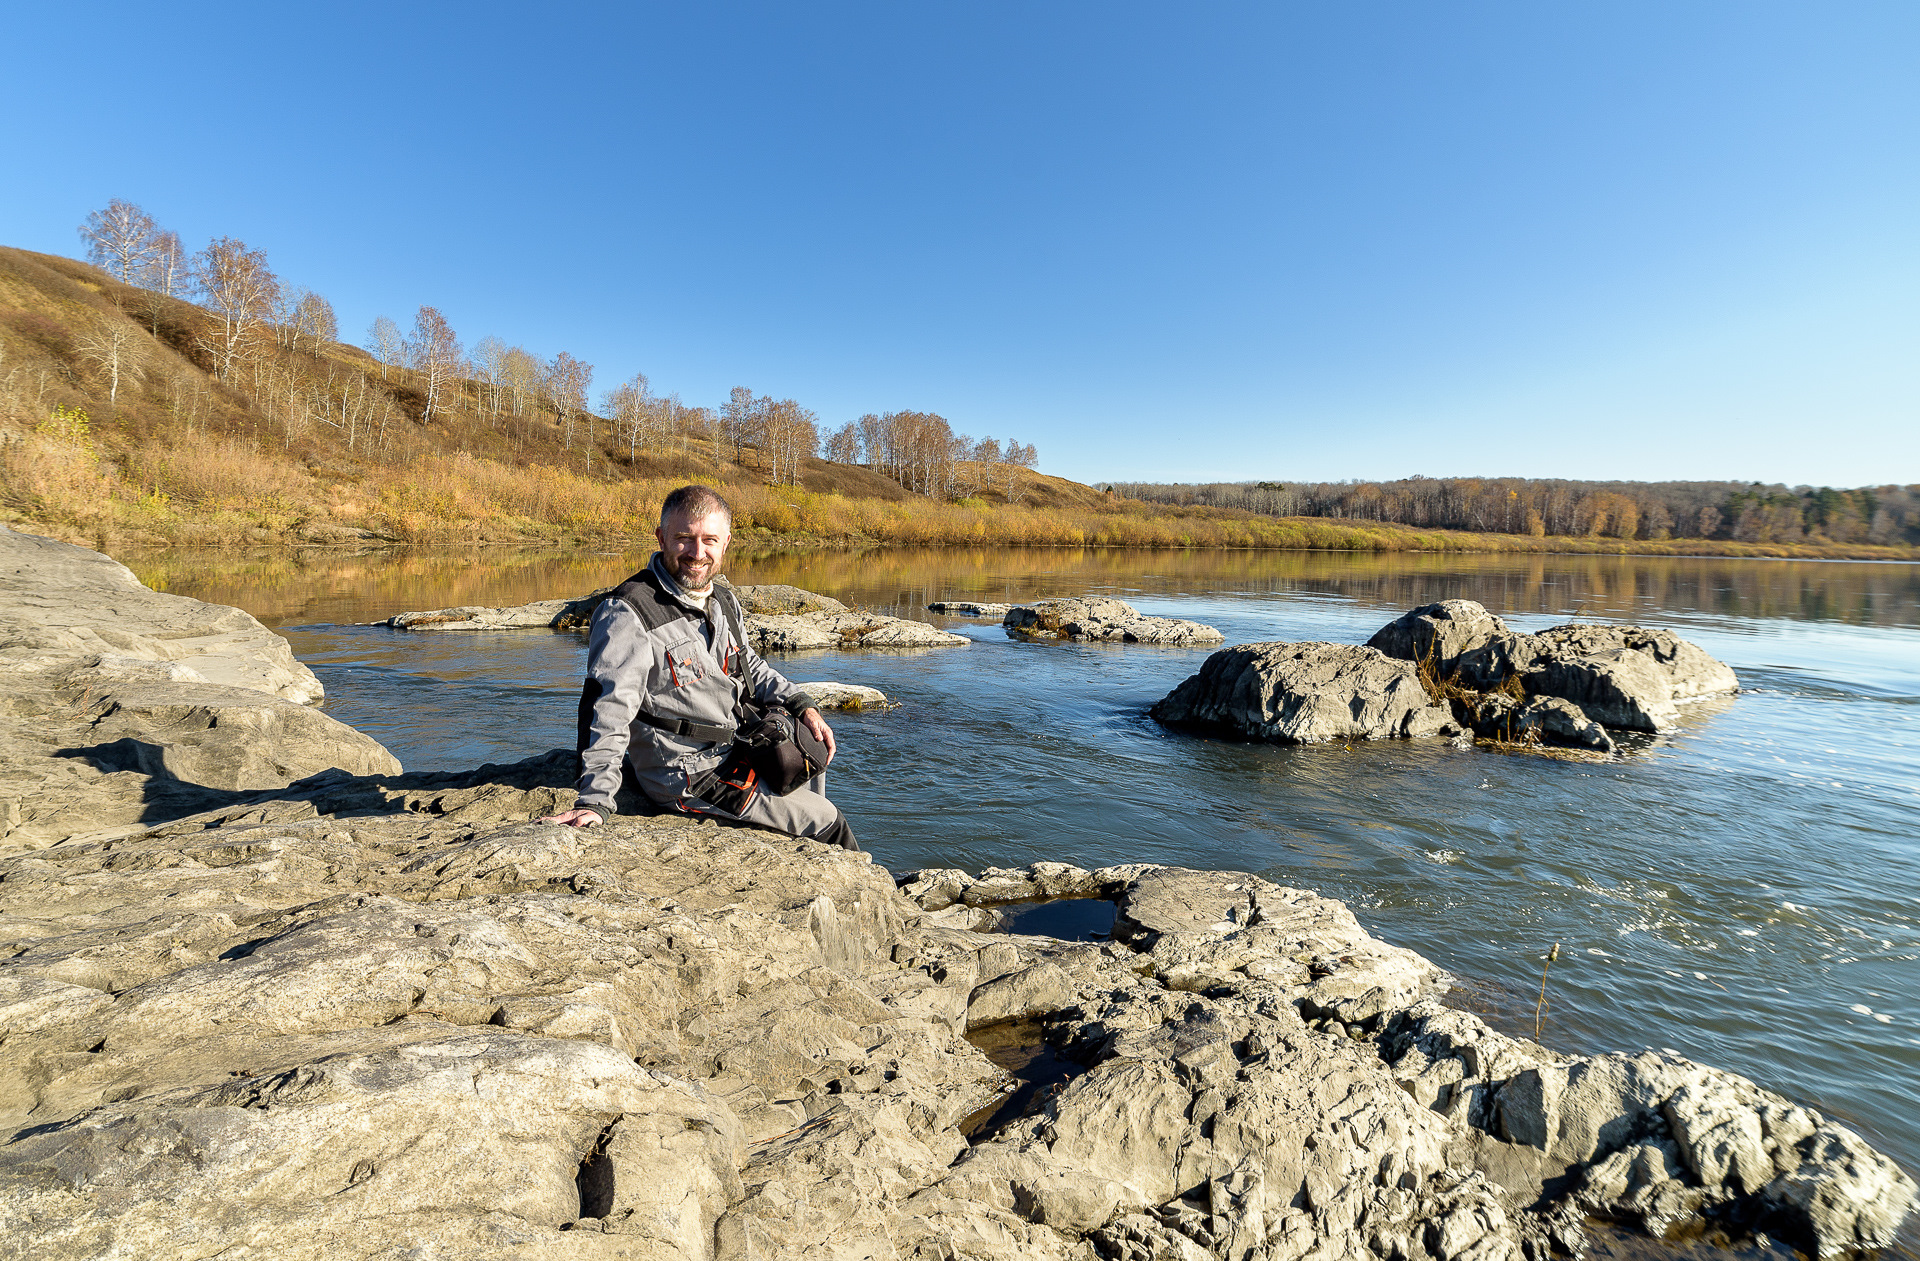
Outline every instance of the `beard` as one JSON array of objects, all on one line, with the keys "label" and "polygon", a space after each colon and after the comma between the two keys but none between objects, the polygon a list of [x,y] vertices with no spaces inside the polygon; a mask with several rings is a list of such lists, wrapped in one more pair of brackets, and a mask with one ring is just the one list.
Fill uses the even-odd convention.
[{"label": "beard", "polygon": [[667,557],[666,566],[670,574],[685,592],[700,594],[711,589],[713,577],[717,571],[717,565],[707,566],[695,561]]}]

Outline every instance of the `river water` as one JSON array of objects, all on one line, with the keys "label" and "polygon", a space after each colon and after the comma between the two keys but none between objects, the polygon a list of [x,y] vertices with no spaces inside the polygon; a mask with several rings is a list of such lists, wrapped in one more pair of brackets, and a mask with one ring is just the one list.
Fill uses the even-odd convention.
[{"label": "river water", "polygon": [[[1545,952],[1562,944],[1548,977],[1542,1040],[1565,1051],[1662,1048],[1742,1073],[1850,1123],[1913,1172],[1920,1166],[1920,565],[1677,558],[942,549],[732,558],[736,582],[786,582],[961,632],[969,645],[910,654],[814,652],[775,661],[791,678],[875,685],[901,707],[834,718],[841,745],[831,791],[876,859],[889,867],[1018,865],[1041,858],[1094,866],[1135,860],[1247,871],[1346,900],[1375,934],[1423,953],[1462,978],[1470,1001],[1508,1029],[1532,1034]],[[1683,707],[1684,725],[1666,738],[1630,738],[1623,758],[1596,765],[1406,741],[1286,748],[1211,742],[1166,732],[1146,718],[1147,707],[1200,667],[1207,650],[1014,642],[995,624],[925,614],[931,599],[1015,600],[1096,593],[1219,627],[1230,642],[1316,639],[1358,643],[1409,606],[1455,596],[1478,600],[1524,631],[1572,619],[1670,626],[1735,667],[1747,692]],[[403,610],[572,596],[618,581],[644,563],[644,553],[152,558],[132,567],[156,587],[246,608],[286,635],[328,688],[328,711],[382,741],[411,769],[470,767],[570,745],[585,639],[546,631],[410,635],[364,624]]]}]

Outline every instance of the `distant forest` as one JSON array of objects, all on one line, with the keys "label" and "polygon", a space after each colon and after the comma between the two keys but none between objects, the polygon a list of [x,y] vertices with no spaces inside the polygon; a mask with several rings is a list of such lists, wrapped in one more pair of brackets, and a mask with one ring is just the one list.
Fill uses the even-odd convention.
[{"label": "distant forest", "polygon": [[1238,509],[1278,517],[1319,517],[1478,532],[1649,540],[1696,538],[1758,543],[1920,544],[1920,484],[1841,489],[1721,482],[1636,482],[1506,478],[1413,478],[1384,482],[1102,483],[1114,495],[1151,503]]}]

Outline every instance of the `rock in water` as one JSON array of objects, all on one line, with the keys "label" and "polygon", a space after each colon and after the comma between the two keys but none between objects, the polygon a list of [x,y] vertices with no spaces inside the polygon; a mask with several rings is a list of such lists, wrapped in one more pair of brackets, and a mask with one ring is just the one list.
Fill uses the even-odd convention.
[{"label": "rock in water", "polygon": [[1101,597],[1050,600],[1033,606],[1012,606],[1006,613],[1002,623],[1009,631],[1030,638],[1062,638],[1071,640],[1180,645],[1223,642],[1224,636],[1216,628],[1192,621],[1143,615],[1123,601]]},{"label": "rock in water", "polygon": [[1474,601],[1454,599],[1415,608],[1376,632],[1367,644],[1391,657],[1416,662],[1430,662],[1441,678],[1453,672],[1464,654],[1493,641],[1513,637],[1505,622]]},{"label": "rock in water", "polygon": [[[912,649],[966,645],[967,639],[924,623],[853,609],[832,598],[787,585],[732,587],[741,598],[746,636],[757,652],[786,652],[828,648]],[[466,606],[393,615],[383,624],[410,631],[487,631],[517,629],[586,630],[594,613],[613,588],[606,588],[575,600],[551,600],[500,608]]]},{"label": "rock in water", "polygon": [[1013,605],[1006,603],[988,603],[969,601],[935,601],[926,606],[929,611],[952,616],[987,617],[1003,617],[1012,610]]},{"label": "rock in water", "polygon": [[[1370,645],[1405,661],[1430,662],[1436,678],[1468,691],[1492,693],[1506,689],[1535,698],[1557,698],[1576,706],[1588,720],[1621,729],[1655,732],[1668,730],[1679,720],[1675,702],[1738,689],[1732,669],[1665,629],[1568,624],[1534,634],[1517,634],[1475,601],[1449,600],[1410,611],[1372,636]],[[1572,728],[1558,716],[1535,725],[1555,743]],[[1565,737],[1579,747],[1600,747],[1585,734]]]},{"label": "rock in water", "polygon": [[1390,658],[1374,648],[1313,642],[1297,643],[1272,642],[1237,646],[1212,653],[1200,670],[1153,707],[1149,715],[1165,725],[1215,731],[1245,739],[1284,743],[1316,743],[1336,740],[1455,734],[1458,730],[1448,709],[1432,703],[1411,663]]}]

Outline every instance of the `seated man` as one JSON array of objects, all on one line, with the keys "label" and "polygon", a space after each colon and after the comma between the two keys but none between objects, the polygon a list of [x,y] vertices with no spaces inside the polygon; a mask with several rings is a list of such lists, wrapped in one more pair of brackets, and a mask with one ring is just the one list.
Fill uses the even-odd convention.
[{"label": "seated man", "polygon": [[745,640],[742,611],[731,589],[714,583],[730,539],[731,510],[715,491],[698,485],[676,489],[663,502],[657,551],[646,568],[615,589],[594,612],[579,719],[581,760],[577,807],[542,821],[585,827],[602,823],[611,813],[624,776],[656,805],[676,812],[771,830],[859,850],[845,817],[825,796],[825,770],[783,797],[724,783],[713,774],[730,753],[743,699],[788,710],[832,756],[835,739],[811,698],[760,658]]}]

